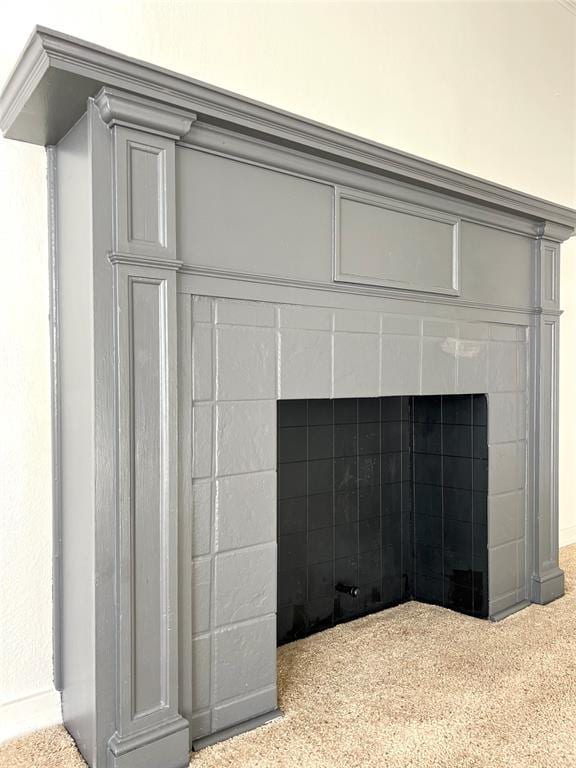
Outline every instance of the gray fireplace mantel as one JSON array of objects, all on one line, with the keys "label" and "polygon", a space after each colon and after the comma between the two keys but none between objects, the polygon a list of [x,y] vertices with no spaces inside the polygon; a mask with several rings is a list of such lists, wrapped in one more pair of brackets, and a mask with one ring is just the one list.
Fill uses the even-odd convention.
[{"label": "gray fireplace mantel", "polygon": [[[189,737],[205,740],[266,719],[276,709],[273,671],[255,691],[239,672],[238,653],[261,653],[248,638],[254,628],[263,650],[254,667],[274,666],[273,603],[263,601],[259,614],[241,594],[242,612],[228,611],[226,591],[241,582],[233,560],[254,556],[272,582],[274,493],[267,490],[275,465],[275,399],[483,392],[489,400],[489,493],[490,617],[497,620],[533,602],[546,604],[563,594],[563,574],[558,565],[558,386],[560,245],[576,227],[576,211],[360,138],[39,26],[33,33],[0,98],[0,126],[5,137],[47,146],[49,176],[53,418],[55,661],[57,687],[62,688],[64,722],[92,768],[180,768],[188,764]],[[222,546],[222,508],[243,499],[225,491],[236,476],[249,485],[263,511],[256,543],[234,528]],[[251,353],[263,377],[255,379],[248,362]],[[355,359],[351,369],[342,364],[341,349]],[[191,518],[206,509],[205,525]],[[505,516],[513,505],[514,525]]]}]

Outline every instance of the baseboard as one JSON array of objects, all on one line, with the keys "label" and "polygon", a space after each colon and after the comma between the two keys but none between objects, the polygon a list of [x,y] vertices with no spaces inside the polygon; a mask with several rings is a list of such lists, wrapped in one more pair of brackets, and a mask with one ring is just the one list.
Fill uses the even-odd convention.
[{"label": "baseboard", "polygon": [[56,724],[62,723],[61,699],[59,691],[52,689],[35,693],[31,695],[3,703],[0,707],[0,742],[6,741],[27,733]]},{"label": "baseboard", "polygon": [[576,543],[576,525],[565,528],[559,530],[559,546],[561,547]]}]

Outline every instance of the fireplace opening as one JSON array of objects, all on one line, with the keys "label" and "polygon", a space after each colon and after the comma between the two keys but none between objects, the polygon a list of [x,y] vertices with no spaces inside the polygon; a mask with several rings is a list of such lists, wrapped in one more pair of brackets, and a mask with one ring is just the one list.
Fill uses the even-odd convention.
[{"label": "fireplace opening", "polygon": [[484,394],[278,401],[278,585],[277,640],[279,645],[411,599],[433,603],[478,617],[488,616],[487,481],[488,476],[487,399]]}]

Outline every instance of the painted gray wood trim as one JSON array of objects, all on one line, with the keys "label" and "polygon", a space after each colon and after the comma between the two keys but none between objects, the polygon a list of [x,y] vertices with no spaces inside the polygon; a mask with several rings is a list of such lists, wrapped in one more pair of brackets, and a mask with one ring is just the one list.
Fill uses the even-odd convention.
[{"label": "painted gray wood trim", "polygon": [[[117,485],[116,626],[116,729],[109,741],[108,763],[118,768],[155,763],[161,754],[163,764],[179,767],[188,763],[188,722],[179,715],[178,654],[178,448],[176,272],[181,264],[176,258],[175,165],[174,137],[189,126],[192,119],[173,110],[159,109],[157,103],[103,90],[94,104],[110,138],[112,166],[108,195],[112,202],[112,245],[103,261],[114,273]],[[129,155],[135,149],[143,154],[139,171]]]},{"label": "painted gray wood trim", "polygon": [[113,227],[112,133],[101,119],[95,104],[90,100],[88,104],[88,120],[90,165],[88,178],[91,208],[88,226],[91,248],[87,254],[90,259],[94,302],[93,311],[94,402],[93,409],[95,422],[94,453],[95,477],[95,572],[94,577],[95,609],[95,666],[96,694],[93,706],[97,730],[95,764],[97,768],[107,765],[109,755],[108,742],[116,730],[116,613],[117,486],[116,469],[117,463],[115,308],[113,270],[105,255],[112,249]]},{"label": "painted gray wood trim", "polygon": [[103,88],[98,94],[94,101],[99,110],[102,119],[109,127],[120,126],[141,130],[174,139],[178,139],[187,134],[197,116],[186,111],[173,108],[162,108],[157,104],[151,104],[149,99],[143,99],[129,93],[110,88]]},{"label": "painted gray wood trim", "polygon": [[276,145],[265,139],[240,134],[220,126],[195,123],[193,130],[179,141],[177,146],[196,150],[276,171],[292,174],[311,181],[349,187],[362,192],[380,195],[456,216],[462,220],[533,238],[547,232],[547,237],[561,241],[570,236],[570,228],[523,217],[518,212],[506,212],[490,208],[477,201],[468,201],[437,190],[432,191],[409,182],[375,175],[368,170],[346,166],[331,159],[304,153]]},{"label": "painted gray wood trim", "polygon": [[154,729],[148,729],[141,733],[136,734],[131,738],[120,741],[116,735],[111,738],[108,744],[109,749],[107,763],[107,768],[150,768],[157,766],[164,768],[188,768],[189,764],[187,721],[177,718]]},{"label": "painted gray wood trim", "polygon": [[576,224],[576,211],[446,167],[260,103],[252,100],[43,27],[36,27],[0,96],[0,127],[6,137],[44,145],[56,142],[81,115],[88,97],[96,95],[102,86],[113,86],[195,113],[202,122],[233,127],[237,132],[261,137],[280,145],[334,160],[392,178],[408,181],[502,210],[515,211],[531,218],[558,223],[567,228],[567,237]]},{"label": "painted gray wood trim", "polygon": [[[336,296],[346,294],[377,298],[463,308],[502,312],[524,316],[542,314],[542,309],[528,306],[517,307],[462,300],[461,298],[434,294],[423,295],[422,292],[398,290],[384,287],[332,282],[325,282],[306,280],[298,280],[271,275],[235,271],[192,265],[183,263],[180,268],[180,283],[185,286],[194,286],[194,278],[199,277],[225,280],[264,286],[282,286],[290,288],[332,293]],[[192,287],[190,292],[195,292]],[[557,314],[562,314],[558,309]]]},{"label": "painted gray wood trim", "polygon": [[114,250],[110,258],[113,263],[118,263],[124,258],[135,257],[148,260],[150,266],[159,260],[176,261],[175,138],[188,131],[195,117],[179,110],[162,107],[156,103],[115,90],[103,88],[94,101],[103,122],[112,129],[113,143]]},{"label": "painted gray wood trim", "polygon": [[116,754],[125,740],[129,742],[144,731],[155,731],[173,722],[184,728],[178,713],[177,601],[177,457],[176,388],[176,287],[174,271],[139,267],[137,271],[125,265],[115,265],[117,313],[118,511],[118,579],[117,586],[118,698]]},{"label": "painted gray wood trim", "polygon": [[[460,250],[459,219],[449,214],[392,199],[365,193],[352,189],[336,187],[334,205],[334,280],[338,282],[378,286],[413,291],[456,296],[460,295]],[[380,209],[387,212],[400,214],[403,219],[406,214],[419,220],[435,222],[448,225],[452,228],[450,262],[450,275],[449,284],[442,286],[434,284],[427,280],[393,279],[387,277],[389,270],[384,267],[378,276],[378,265],[374,265],[373,274],[362,274],[346,270],[344,266],[343,241],[344,236],[343,227],[342,205],[344,201],[366,205],[376,210]],[[407,264],[408,258],[390,253],[388,257],[404,264],[406,272],[411,265]],[[377,245],[382,253],[386,250],[387,244],[383,242]],[[357,258],[358,254],[356,250],[352,258]]]},{"label": "painted gray wood trim", "polygon": [[192,670],[193,664],[192,653],[181,653],[182,649],[192,648],[192,525],[193,511],[192,494],[192,460],[193,414],[191,363],[192,345],[192,296],[179,294],[177,307],[178,325],[178,407],[179,439],[178,457],[179,465],[178,532],[178,550],[179,650],[178,658],[179,668],[179,712],[190,721],[194,713],[192,694]]},{"label": "painted gray wood trim", "polygon": [[53,676],[55,689],[62,692],[63,684],[62,678],[61,595],[62,520],[61,427],[60,412],[61,408],[59,336],[59,312],[58,301],[59,285],[57,223],[57,203],[56,180],[57,168],[56,151],[54,147],[47,147],[47,158],[48,214],[49,237],[49,310],[51,379],[51,417],[52,531],[53,549],[52,572],[52,628],[53,650]]},{"label": "painted gray wood trim", "polygon": [[114,161],[114,251],[118,254],[137,255],[141,257],[174,259],[176,251],[175,212],[175,156],[174,143],[171,139],[118,125],[113,125]]},{"label": "painted gray wood trim", "polygon": [[559,477],[558,453],[559,447],[558,422],[559,376],[559,318],[554,315],[545,314],[535,318],[535,346],[533,352],[534,434],[533,443],[535,455],[534,489],[532,598],[533,602],[547,602],[561,596],[564,590],[563,573],[558,565],[559,511],[558,495]]},{"label": "painted gray wood trim", "polygon": [[[60,425],[61,455],[61,532],[60,629],[62,645],[62,710],[64,723],[74,738],[83,756],[90,764],[102,766],[97,756],[100,749],[97,713],[101,671],[98,667],[98,637],[101,626],[97,612],[98,595],[94,584],[102,585],[110,597],[114,593],[98,571],[96,550],[97,528],[101,518],[95,514],[99,500],[93,491],[98,485],[98,473],[96,468],[97,416],[95,404],[96,359],[92,346],[94,303],[92,283],[90,222],[90,133],[87,117],[83,117],[56,147],[57,173],[51,177],[56,187],[57,206],[53,210],[57,217],[58,281],[59,346],[60,350],[59,383],[61,395]],[[113,630],[108,637],[108,656],[113,661]],[[108,473],[108,484],[112,486],[113,474]],[[86,254],[86,258],[79,260],[78,253]]]},{"label": "painted gray wood trim", "polygon": [[544,577],[536,576],[533,578],[532,591],[532,601],[539,604],[546,604],[555,600],[563,596],[565,591],[565,582],[564,573],[559,567],[551,570]]},{"label": "painted gray wood trim", "polygon": [[555,241],[543,238],[539,238],[536,245],[536,273],[535,287],[536,291],[535,304],[546,312],[554,312],[559,309],[560,295],[560,245]]},{"label": "painted gray wood trim", "polygon": [[163,258],[138,254],[124,253],[113,251],[108,256],[109,260],[113,265],[120,264],[148,267],[159,267],[163,269],[170,269],[176,271],[180,270],[182,266],[182,261],[175,259],[167,259]]}]

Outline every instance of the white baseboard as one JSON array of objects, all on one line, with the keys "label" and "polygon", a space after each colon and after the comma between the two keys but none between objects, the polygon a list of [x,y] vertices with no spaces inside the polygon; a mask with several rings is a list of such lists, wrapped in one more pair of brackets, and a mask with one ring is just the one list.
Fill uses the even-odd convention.
[{"label": "white baseboard", "polygon": [[31,695],[3,703],[0,707],[0,742],[6,741],[24,734],[62,722],[61,703],[60,693],[55,689],[36,692]]},{"label": "white baseboard", "polygon": [[576,543],[576,525],[559,530],[559,546],[561,547]]}]

